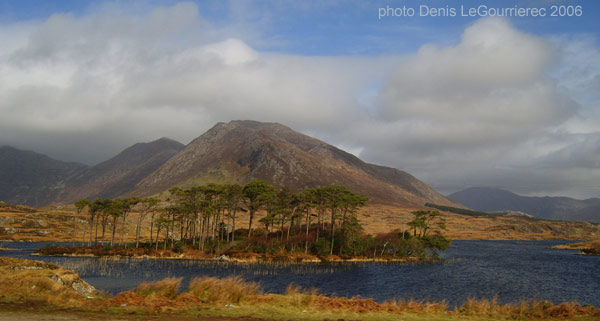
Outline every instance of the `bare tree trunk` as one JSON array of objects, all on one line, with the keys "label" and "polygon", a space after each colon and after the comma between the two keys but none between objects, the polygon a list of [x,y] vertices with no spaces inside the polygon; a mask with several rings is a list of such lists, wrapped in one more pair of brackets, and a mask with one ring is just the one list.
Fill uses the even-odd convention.
[{"label": "bare tree trunk", "polygon": [[236,228],[235,230],[236,222],[237,210],[236,208],[233,212],[232,223],[232,242],[236,241],[235,240],[235,238]]},{"label": "bare tree trunk", "polygon": [[193,224],[191,228],[192,246],[195,246],[196,240],[197,232],[198,216],[196,212],[194,215],[194,217]]},{"label": "bare tree trunk", "polygon": [[309,235],[310,219],[310,210],[307,209],[306,222],[306,232],[305,249],[305,253],[308,253],[308,239]]},{"label": "bare tree trunk", "polygon": [[333,253],[334,242],[335,234],[335,225],[336,224],[332,223],[331,232],[331,240],[330,255],[334,254]]},{"label": "bare tree trunk", "polygon": [[158,250],[159,241],[160,231],[160,226],[161,225],[157,226],[157,232],[156,239],[155,250]]},{"label": "bare tree trunk", "polygon": [[86,231],[87,229],[85,228],[83,229],[82,230],[82,244],[85,245],[86,241]]},{"label": "bare tree trunk", "polygon": [[92,240],[94,229],[94,217],[92,217],[90,222],[89,227],[90,232],[89,237],[88,247],[91,246]]},{"label": "bare tree trunk", "polygon": [[281,215],[280,229],[281,235],[281,241],[283,241],[284,237],[284,225],[285,221],[283,215]]},{"label": "bare tree trunk", "polygon": [[139,214],[136,226],[136,248],[139,248],[139,239],[141,231],[141,225],[146,214],[139,213]]},{"label": "bare tree trunk", "polygon": [[111,237],[110,246],[112,248],[114,244],[115,232],[116,232],[117,220],[117,216],[113,216],[113,220],[112,233]]},{"label": "bare tree trunk", "polygon": [[206,219],[203,214],[203,216],[200,222],[200,234],[199,249],[203,250],[204,249],[205,237],[205,231]]},{"label": "bare tree trunk", "polygon": [[106,215],[104,218],[103,216],[102,227],[102,234],[101,241],[102,245],[104,245],[105,239],[105,234],[106,226],[108,223],[108,218]]},{"label": "bare tree trunk", "polygon": [[318,210],[317,212],[317,223],[316,240],[318,240],[319,239],[321,226],[321,214]]},{"label": "bare tree trunk", "polygon": [[292,216],[290,222],[290,224],[288,226],[286,238],[286,241],[289,240],[290,233],[290,229],[291,229],[294,223],[294,216]]},{"label": "bare tree trunk", "polygon": [[179,241],[182,241],[184,239],[184,235],[185,225],[183,214],[180,222],[180,232]]},{"label": "bare tree trunk", "polygon": [[101,220],[97,220],[95,226],[95,230],[94,245],[97,243],[98,235],[98,225],[100,221]]},{"label": "bare tree trunk", "polygon": [[227,220],[226,231],[226,242],[229,243],[230,241],[230,237],[231,219],[231,212],[232,211],[228,210]]},{"label": "bare tree trunk", "polygon": [[175,213],[173,213],[171,217],[171,237],[170,235],[171,243],[171,249],[175,248],[174,247],[174,242],[175,234],[174,236],[175,226]]},{"label": "bare tree trunk", "polygon": [[126,234],[126,213],[123,213],[123,219],[121,231],[121,245],[122,243],[123,245]]},{"label": "bare tree trunk", "polygon": [[163,251],[165,251],[167,247],[167,243],[169,238],[169,226],[167,223],[166,229],[166,233],[164,239],[163,247]]},{"label": "bare tree trunk", "polygon": [[152,211],[150,227],[150,244],[152,244],[153,240],[153,228],[156,211]]},{"label": "bare tree trunk", "polygon": [[252,209],[249,214],[249,223],[248,238],[250,238],[252,233],[252,225],[254,216],[254,212]]}]

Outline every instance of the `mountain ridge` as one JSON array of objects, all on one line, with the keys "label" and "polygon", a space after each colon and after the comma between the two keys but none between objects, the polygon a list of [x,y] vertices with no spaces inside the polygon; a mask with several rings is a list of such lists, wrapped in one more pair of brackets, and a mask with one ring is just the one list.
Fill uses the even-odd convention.
[{"label": "mountain ridge", "polygon": [[[328,185],[342,185],[354,192],[366,195],[375,203],[388,204],[409,208],[421,208],[428,202],[445,205],[460,206],[437,192],[410,174],[394,168],[366,163],[355,156],[315,138],[305,135],[279,123],[269,123],[247,120],[238,120],[226,123],[220,122],[185,146],[168,138],[163,138],[147,143],[137,143],[125,149],[115,156],[94,166],[78,165],[70,166],[58,161],[59,167],[74,168],[43,184],[53,187],[51,194],[46,187],[40,194],[48,193],[33,203],[29,197],[6,197],[6,193],[0,193],[0,199],[35,206],[72,203],[81,198],[111,198],[125,196],[145,196],[156,195],[176,186],[182,187],[212,183],[234,183],[245,184],[254,179],[263,179],[278,187],[287,186],[294,192],[307,188]],[[18,172],[18,166],[5,166],[5,172]],[[10,181],[16,185],[17,178]]]},{"label": "mountain ridge", "polygon": [[226,183],[246,183],[254,179],[263,179],[277,186],[286,186],[294,190],[331,184],[342,185],[354,191],[368,196],[377,202],[421,207],[428,201],[446,204],[454,203],[408,173],[393,168],[365,163],[357,157],[319,140],[297,132],[286,126],[276,123],[263,123],[255,121],[241,120],[225,123],[218,123],[202,135],[190,142],[182,151],[166,162],[163,166],[139,183],[130,195],[151,195],[165,190],[170,186],[191,184],[197,182],[203,183],[211,179]]},{"label": "mountain ridge", "polygon": [[40,206],[45,205],[53,201],[60,193],[69,179],[87,169],[87,165],[74,162],[64,162],[36,152],[18,149],[11,146],[6,145],[0,147],[0,199],[9,203],[16,204],[24,204],[32,206]]},{"label": "mountain ridge", "polygon": [[448,197],[468,207],[479,211],[490,212],[506,210],[517,211],[527,213],[539,218],[559,220],[568,220],[600,222],[600,198],[592,198],[583,200],[579,200],[567,197],[533,197],[523,196],[501,189],[486,187],[473,187],[448,195]]},{"label": "mountain ridge", "polygon": [[115,156],[105,161],[90,167],[69,181],[56,202],[61,203],[72,203],[82,198],[115,198],[128,192],[141,180],[182,149],[184,145],[171,139],[164,137],[148,143],[137,143],[125,149]]}]

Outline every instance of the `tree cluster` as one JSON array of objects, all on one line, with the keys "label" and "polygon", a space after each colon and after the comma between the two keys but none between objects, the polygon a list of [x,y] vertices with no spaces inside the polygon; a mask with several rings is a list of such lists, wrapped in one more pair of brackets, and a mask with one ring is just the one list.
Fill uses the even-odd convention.
[{"label": "tree cluster", "polygon": [[[426,255],[428,249],[446,249],[449,243],[438,231],[445,228],[441,214],[436,211],[414,211],[415,219],[407,224],[413,229],[413,233],[402,231],[373,236],[365,234],[358,218],[359,209],[367,204],[367,196],[356,194],[341,186],[327,186],[306,189],[295,194],[285,187],[278,189],[261,180],[255,180],[243,186],[236,184],[211,184],[186,188],[175,187],[169,190],[169,197],[161,202],[155,198],[122,198],[111,200],[97,198],[94,202],[84,199],[74,203],[79,213],[87,208],[89,226],[87,243],[105,242],[105,232],[110,224],[111,238],[107,246],[114,247],[117,225],[121,224],[121,244],[127,246],[127,218],[129,213],[136,212],[135,247],[146,246],[175,250],[184,246],[213,253],[222,253],[226,251],[241,251],[259,253],[310,253],[325,257],[334,254],[342,256],[395,257]],[[148,242],[142,243],[140,239],[145,222],[150,235]],[[247,227],[240,228],[238,222],[241,212],[248,220]]]}]

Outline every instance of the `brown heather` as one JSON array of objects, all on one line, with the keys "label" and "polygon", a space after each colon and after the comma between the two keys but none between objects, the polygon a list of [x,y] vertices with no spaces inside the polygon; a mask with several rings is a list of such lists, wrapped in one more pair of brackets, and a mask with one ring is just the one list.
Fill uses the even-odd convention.
[{"label": "brown heather", "polygon": [[177,297],[178,291],[182,278],[166,278],[160,281],[148,282],[144,282],[139,285],[135,288],[135,293],[144,298],[162,298],[173,299]]},{"label": "brown heather", "polygon": [[203,302],[212,303],[239,303],[246,298],[258,295],[262,293],[262,290],[258,283],[250,282],[246,282],[238,276],[220,279],[213,277],[201,277],[192,279],[186,292],[198,298]]}]

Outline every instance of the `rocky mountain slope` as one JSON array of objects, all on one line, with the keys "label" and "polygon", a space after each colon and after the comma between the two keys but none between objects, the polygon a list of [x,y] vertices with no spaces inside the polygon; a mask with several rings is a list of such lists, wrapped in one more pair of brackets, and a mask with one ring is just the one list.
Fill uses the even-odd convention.
[{"label": "rocky mountain slope", "polygon": [[138,143],[124,150],[115,157],[89,168],[69,180],[56,202],[61,203],[72,203],[82,198],[87,198],[92,200],[96,198],[114,198],[131,191],[136,184],[162,165],[169,159],[183,149],[184,145],[168,138],[163,138],[149,143]]},{"label": "rocky mountain slope", "polygon": [[281,124],[250,121],[232,121],[228,123],[219,123],[204,134],[194,140],[153,173],[144,179],[128,194],[141,196],[150,195],[164,191],[173,186],[186,186],[211,182],[224,183],[246,183],[254,179],[263,179],[277,186],[286,186],[295,191],[310,187],[332,184],[344,186],[355,192],[366,195],[375,202],[416,207],[421,207],[427,202],[439,204],[453,204],[453,203],[408,173],[392,168],[365,163],[356,157],[337,148],[314,138],[301,134]]},{"label": "rocky mountain slope", "polygon": [[53,159],[48,156],[29,151],[25,151],[3,145],[0,149],[0,200],[13,204],[24,204],[37,207],[48,204],[55,200],[64,188],[68,180],[85,170],[87,166],[82,164],[65,162]]},{"label": "rocky mountain slope", "polygon": [[531,197],[521,196],[508,191],[493,188],[479,187],[473,187],[449,195],[449,198],[475,210],[488,212],[508,210],[524,212],[539,218],[561,220],[600,222],[600,199],[596,198],[581,200],[565,197]]},{"label": "rocky mountain slope", "polygon": [[218,123],[214,127],[185,146],[172,140],[164,138],[153,142],[135,144],[111,159],[91,167],[80,164],[59,162],[43,155],[3,147],[0,159],[2,184],[0,192],[0,199],[12,204],[24,204],[38,207],[50,204],[68,204],[82,198],[112,198],[122,196],[148,196],[163,192],[174,186],[184,187],[198,184],[217,183],[237,183],[244,184],[255,179],[263,179],[276,186],[286,186],[295,191],[311,187],[334,184],[344,186],[353,191],[368,196],[373,203],[385,204],[411,208],[423,207],[426,202],[460,207],[408,173],[393,168],[365,163],[356,157],[322,141],[299,133],[281,124],[250,121],[234,121],[227,123]]}]

